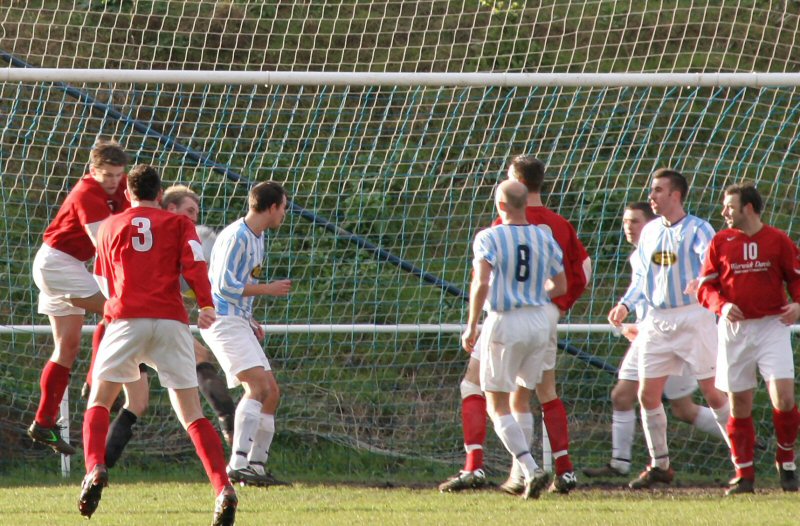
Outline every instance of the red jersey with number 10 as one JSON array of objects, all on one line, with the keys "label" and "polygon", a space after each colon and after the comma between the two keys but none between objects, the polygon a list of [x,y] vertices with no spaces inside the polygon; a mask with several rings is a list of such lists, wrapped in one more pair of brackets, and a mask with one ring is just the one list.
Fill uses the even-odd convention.
[{"label": "red jersey with number 10", "polygon": [[796,246],[785,232],[765,224],[753,237],[737,229],[721,230],[712,240],[702,269],[698,298],[701,304],[719,315],[725,303],[734,303],[748,320],[782,313],[781,308],[787,304],[786,289],[787,285],[794,302],[800,300],[800,254]]},{"label": "red jersey with number 10", "polygon": [[141,206],[129,209],[110,218],[101,225],[98,233],[97,256],[94,273],[98,276],[103,291],[109,299],[105,304],[104,315],[107,320],[138,318],[170,319],[188,323],[188,316],[183,302],[180,279],[181,274],[195,293],[199,308],[213,306],[207,267],[195,226],[187,217],[165,211],[159,208]]},{"label": "red jersey with number 10", "polygon": [[127,183],[126,178],[122,177],[116,192],[112,195],[107,194],[100,184],[90,175],[86,174],[69,193],[60,208],[56,216],[47,228],[44,234],[44,243],[53,248],[70,255],[81,261],[88,261],[95,255],[95,247],[86,230],[87,226],[101,221],[130,207],[130,204],[124,193]]}]

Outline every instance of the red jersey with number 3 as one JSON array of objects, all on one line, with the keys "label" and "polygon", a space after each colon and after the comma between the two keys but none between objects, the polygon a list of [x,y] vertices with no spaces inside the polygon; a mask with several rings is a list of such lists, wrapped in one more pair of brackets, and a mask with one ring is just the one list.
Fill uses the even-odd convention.
[{"label": "red jersey with number 3", "polygon": [[702,270],[698,298],[702,305],[719,315],[724,304],[729,302],[739,307],[746,319],[755,319],[781,313],[781,308],[787,304],[786,290],[787,286],[794,301],[800,300],[800,252],[785,232],[773,227],[765,225],[752,237],[737,229],[725,229],[715,235],[708,250]]},{"label": "red jersey with number 3", "polygon": [[188,317],[183,301],[179,277],[182,275],[196,295],[198,307],[213,306],[207,267],[195,226],[187,217],[165,211],[159,208],[141,206],[129,209],[110,218],[101,225],[98,233],[97,256],[94,271],[108,300],[105,304],[104,315],[107,320],[138,318],[170,319],[188,323]]},{"label": "red jersey with number 3", "polygon": [[[574,228],[567,219],[543,206],[527,206],[526,211],[526,218],[528,222],[546,230],[550,233],[562,251],[564,271],[567,281],[567,291],[564,295],[553,298],[552,302],[562,311],[567,311],[574,305],[586,288],[588,284],[584,263],[589,256],[585,248],[579,239]],[[495,226],[501,224],[502,220],[498,218],[491,224]]]},{"label": "red jersey with number 3", "polygon": [[124,193],[127,184],[125,176],[122,178],[116,192],[112,195],[107,194],[100,184],[90,175],[86,174],[69,193],[59,209],[57,215],[47,228],[44,234],[44,243],[53,248],[70,255],[81,261],[88,261],[95,255],[95,247],[87,232],[86,227],[104,220],[111,215],[118,213],[130,207],[130,204]]}]

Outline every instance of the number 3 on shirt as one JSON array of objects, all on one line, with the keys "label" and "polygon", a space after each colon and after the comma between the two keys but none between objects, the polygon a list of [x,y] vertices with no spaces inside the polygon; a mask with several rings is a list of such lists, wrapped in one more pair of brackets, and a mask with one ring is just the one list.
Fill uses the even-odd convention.
[{"label": "number 3 on shirt", "polygon": [[528,280],[530,273],[530,248],[526,245],[517,245],[517,252],[516,277],[517,281],[523,282]]},{"label": "number 3 on shirt", "polygon": [[131,224],[136,228],[136,233],[132,237],[132,245],[135,251],[146,252],[152,248],[153,242],[152,233],[150,229],[151,224],[148,218],[139,217],[135,217],[131,220]]}]

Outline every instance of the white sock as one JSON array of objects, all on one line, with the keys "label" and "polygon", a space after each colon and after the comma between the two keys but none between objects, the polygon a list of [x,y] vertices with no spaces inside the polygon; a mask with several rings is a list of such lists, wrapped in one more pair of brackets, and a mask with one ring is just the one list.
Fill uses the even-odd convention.
[{"label": "white sock", "polygon": [[268,461],[269,451],[275,432],[275,417],[271,414],[261,413],[259,423],[253,438],[253,441],[248,458],[249,462],[256,462],[264,464]]},{"label": "white sock", "polygon": [[632,455],[632,445],[634,440],[636,421],[636,410],[620,411],[614,410],[612,414],[612,458],[610,464],[617,469],[625,472],[629,472]]},{"label": "white sock", "polygon": [[703,406],[699,406],[698,414],[692,424],[696,428],[722,440],[725,440],[726,435],[720,427],[717,421],[714,413],[710,408]]},{"label": "white sock", "polygon": [[538,467],[531,454],[523,432],[513,416],[509,414],[498,417],[493,420],[496,433],[508,451],[519,461],[526,480],[532,478],[534,472]]},{"label": "white sock", "polygon": [[[522,430],[529,448],[530,451],[533,443],[534,427],[534,418],[532,413],[512,413],[512,415]],[[512,480],[524,480],[524,473],[520,464],[515,458],[512,458],[512,465],[509,477]]]},{"label": "white sock", "polygon": [[710,410],[713,414],[722,437],[730,449],[731,445],[730,439],[727,433],[727,425],[730,414],[730,408],[728,400],[726,398],[724,405],[717,409],[710,408]]},{"label": "white sock", "polygon": [[250,451],[254,436],[259,425],[262,405],[262,403],[252,399],[244,398],[238,404],[235,412],[234,429],[234,433],[232,443],[232,452],[229,464],[232,469],[242,469],[248,465],[248,460],[247,456]]},{"label": "white sock", "polygon": [[663,404],[660,404],[657,408],[650,410],[641,407],[642,423],[652,462],[651,466],[663,469],[669,468],[669,461],[666,432],[667,419]]}]

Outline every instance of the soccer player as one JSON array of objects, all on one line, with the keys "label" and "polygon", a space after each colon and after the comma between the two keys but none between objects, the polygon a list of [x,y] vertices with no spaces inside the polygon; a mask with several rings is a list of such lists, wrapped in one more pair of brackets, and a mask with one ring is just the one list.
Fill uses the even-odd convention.
[{"label": "soccer player", "polygon": [[[617,383],[611,393],[613,411],[612,418],[612,457],[607,465],[597,468],[587,468],[582,471],[588,477],[626,476],[630,473],[631,455],[636,423],[635,404],[639,387],[638,376],[638,356],[636,348],[631,344],[620,366]],[[697,388],[697,382],[693,377],[686,375],[669,377],[664,388],[664,395],[670,402],[671,412],[676,418],[718,438],[723,439],[722,431],[715,420],[713,412],[707,407],[695,404],[691,396]],[[638,244],[641,231],[645,225],[657,217],[647,202],[636,202],[627,206],[623,215],[623,230],[627,241],[635,248]],[[622,333],[629,341],[633,342],[638,331],[635,324],[623,324]],[[635,305],[636,321],[640,322],[644,317],[647,305],[642,302]],[[637,263],[632,254],[629,260],[632,266]]]},{"label": "soccer player", "polygon": [[643,426],[651,460],[648,468],[628,484],[631,489],[649,488],[656,483],[671,483],[675,473],[670,464],[666,435],[667,420],[662,401],[664,386],[669,376],[682,374],[685,366],[695,378],[719,425],[723,426],[728,417],[728,403],[723,393],[714,387],[716,352],[716,336],[714,315],[699,305],[695,293],[701,266],[714,231],[706,221],[686,213],[683,203],[688,192],[688,184],[682,173],[669,169],[658,169],[653,173],[649,197],[651,208],[660,218],[650,222],[642,229],[638,246],[633,258],[633,280],[621,301],[609,312],[608,319],[611,324],[621,329],[623,321],[639,302],[645,301],[648,309],[644,319],[638,325],[638,334],[632,344],[638,348],[639,396]]},{"label": "soccer player", "polygon": [[89,172],[72,189],[44,234],[44,242],[35,255],[32,268],[33,279],[39,289],[38,312],[48,316],[52,328],[55,347],[53,353],[43,369],[40,380],[41,396],[35,418],[27,433],[34,441],[47,445],[60,454],[70,455],[76,452],[75,448],[62,438],[57,422],[61,401],[68,386],[71,369],[80,349],[81,331],[86,310],[101,315],[105,299],[85,264],[95,256],[95,238],[100,223],[108,217],[129,208],[129,203],[124,194],[125,167],[128,159],[121,146],[114,141],[98,141],[91,152]]},{"label": "soccer player", "polygon": [[95,361],[90,397],[84,419],[83,430],[86,471],[78,504],[80,514],[90,517],[96,510],[109,477],[104,454],[109,423],[109,409],[124,384],[139,379],[139,364],[143,362],[157,371],[161,384],[168,389],[175,412],[191,438],[217,495],[213,524],[233,525],[238,500],[225,471],[225,461],[220,438],[213,426],[203,415],[198,393],[192,339],[188,324],[189,319],[181,295],[180,276],[184,277],[196,295],[199,308],[198,326],[206,328],[216,320],[203,253],[194,225],[187,217],[162,210],[157,202],[161,192],[161,178],[152,166],[138,165],[129,172],[127,187],[133,207],[104,223],[99,229],[95,273],[107,298],[104,313],[108,326]]},{"label": "soccer player", "polygon": [[[110,426],[107,442],[106,465],[110,468],[115,465],[133,435],[133,427],[141,416],[145,413],[149,404],[149,380],[146,366],[140,365],[141,379],[124,386],[126,402]],[[223,438],[230,445],[232,438],[235,405],[227,389],[227,385],[210,361],[210,352],[197,339],[193,338],[196,367],[200,391],[213,408],[220,423]],[[161,199],[161,207],[170,212],[186,216],[196,225],[199,215],[200,197],[189,188],[183,185],[173,185],[165,190]],[[204,258],[208,259],[213,245],[213,231],[207,227],[196,226],[203,248]],[[183,294],[194,296],[185,281],[181,279]]]},{"label": "soccer player", "polygon": [[[755,470],[754,466],[755,432],[752,410],[757,368],[766,382],[773,409],[773,420],[777,442],[775,460],[782,490],[794,492],[798,490],[794,448],[800,424],[800,414],[795,403],[793,353],[789,326],[800,318],[800,251],[784,232],[762,222],[763,198],[752,184],[734,184],[725,189],[721,212],[728,227],[713,238],[703,267],[698,297],[701,304],[719,316],[718,328],[719,346],[716,387],[728,393],[731,411],[727,426],[736,476],[730,483],[725,495],[754,493]],[[785,290],[787,285],[793,301],[788,303]]]},{"label": "soccer player", "polygon": [[259,486],[282,484],[265,468],[275,431],[275,415],[279,402],[279,387],[260,342],[264,337],[263,327],[252,318],[253,303],[256,296],[286,296],[290,292],[291,280],[281,280],[263,284],[264,232],[268,229],[278,229],[284,220],[287,203],[286,192],[280,184],[271,181],[256,184],[249,192],[249,209],[246,215],[225,228],[219,235],[213,249],[209,269],[214,301],[219,317],[217,323],[207,329],[201,330],[201,334],[225,372],[231,389],[241,384],[244,388],[244,394],[236,408],[232,452],[228,467],[228,475],[232,481]]},{"label": "soccer player", "polygon": [[[574,304],[586,288],[591,274],[591,261],[571,224],[564,218],[543,205],[541,194],[545,176],[545,165],[535,157],[521,155],[513,158],[508,167],[508,178],[522,183],[528,188],[526,220],[550,233],[561,248],[568,288],[565,293],[554,298],[544,307],[564,315]],[[483,444],[486,434],[486,401],[479,385],[480,352],[471,354],[465,376],[460,385],[462,400],[462,422],[466,455],[464,468],[456,475],[441,484],[438,489],[443,492],[485,487],[488,483],[483,468]],[[556,473],[551,489],[565,494],[576,485],[574,470],[568,454],[569,441],[566,411],[556,392],[555,372],[557,345],[557,333],[552,333],[549,342],[541,381],[535,389],[542,408],[544,421],[554,453]],[[533,418],[530,405],[532,391],[523,387],[512,395],[512,413],[522,428],[529,443],[533,440]],[[511,474],[501,488],[511,494],[520,494],[525,486],[520,465],[514,461]]]},{"label": "soccer player", "polygon": [[540,383],[551,334],[556,331],[558,312],[547,308],[551,298],[568,291],[560,249],[552,237],[542,229],[528,223],[525,212],[528,189],[521,182],[506,180],[497,187],[496,206],[503,223],[478,233],[474,242],[473,278],[470,289],[469,313],[467,327],[462,336],[462,345],[467,352],[473,353],[478,337],[477,326],[482,308],[488,312],[482,331],[485,335],[481,338],[480,387],[486,395],[488,411],[498,435],[507,449],[520,464],[524,477],[524,487],[521,493],[524,499],[537,498],[548,481],[548,475],[537,465],[530,452],[530,443],[515,417],[511,414],[510,395],[519,385],[532,389]]}]

